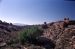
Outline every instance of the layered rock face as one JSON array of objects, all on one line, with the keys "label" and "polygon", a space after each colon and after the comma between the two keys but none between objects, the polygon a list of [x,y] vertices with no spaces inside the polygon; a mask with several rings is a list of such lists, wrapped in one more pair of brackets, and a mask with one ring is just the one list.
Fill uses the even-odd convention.
[{"label": "layered rock face", "polygon": [[46,29],[44,29],[44,33],[43,33],[42,37],[45,37],[52,40],[55,44],[56,45],[54,49],[75,49],[75,21],[70,20],[68,19],[64,19],[64,21],[62,21],[56,22],[51,25],[48,24],[48,28]]}]

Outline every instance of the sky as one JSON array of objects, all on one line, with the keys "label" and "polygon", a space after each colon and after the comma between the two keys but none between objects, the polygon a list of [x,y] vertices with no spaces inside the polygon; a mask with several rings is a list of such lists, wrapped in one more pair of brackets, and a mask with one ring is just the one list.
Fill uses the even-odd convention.
[{"label": "sky", "polygon": [[33,24],[42,24],[44,22],[51,22],[61,20],[63,20],[64,17],[69,17],[71,19],[75,19],[75,1],[68,0],[70,1],[66,0],[0,0],[0,20],[8,22],[15,23],[30,24],[30,25]]}]

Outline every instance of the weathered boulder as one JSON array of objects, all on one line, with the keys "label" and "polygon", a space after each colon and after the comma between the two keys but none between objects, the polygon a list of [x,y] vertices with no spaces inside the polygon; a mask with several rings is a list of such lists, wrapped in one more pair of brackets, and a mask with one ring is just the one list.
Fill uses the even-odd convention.
[{"label": "weathered boulder", "polygon": [[0,43],[0,47],[3,47],[7,45],[6,43]]}]

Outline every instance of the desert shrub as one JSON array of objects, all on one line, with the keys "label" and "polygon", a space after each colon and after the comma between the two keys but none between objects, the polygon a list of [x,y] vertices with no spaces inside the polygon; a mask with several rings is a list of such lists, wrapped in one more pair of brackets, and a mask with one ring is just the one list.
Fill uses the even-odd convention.
[{"label": "desert shrub", "polygon": [[4,21],[3,24],[4,25],[8,25],[10,24]]},{"label": "desert shrub", "polygon": [[47,29],[48,27],[46,22],[44,22],[44,24],[42,26],[43,29]]},{"label": "desert shrub", "polygon": [[27,29],[26,29],[20,33],[20,41],[23,45],[26,41],[28,43],[31,42],[29,43],[33,42],[34,39],[35,41],[36,37],[39,37],[42,33],[43,31],[37,27],[32,27]]},{"label": "desert shrub", "polygon": [[11,22],[10,25],[13,25]]},{"label": "desert shrub", "polygon": [[13,39],[6,40],[7,45],[15,44],[19,42],[19,40],[15,38],[16,39],[11,38]]},{"label": "desert shrub", "polygon": [[0,22],[1,23],[2,23],[1,19]]}]

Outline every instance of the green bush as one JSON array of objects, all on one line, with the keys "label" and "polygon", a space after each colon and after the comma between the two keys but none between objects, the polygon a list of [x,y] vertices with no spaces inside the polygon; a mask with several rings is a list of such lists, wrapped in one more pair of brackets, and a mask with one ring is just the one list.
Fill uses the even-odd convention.
[{"label": "green bush", "polygon": [[39,37],[42,33],[43,31],[37,27],[33,27],[26,29],[20,33],[20,41],[23,45],[25,42],[30,42],[35,39],[37,38],[35,37]]}]

